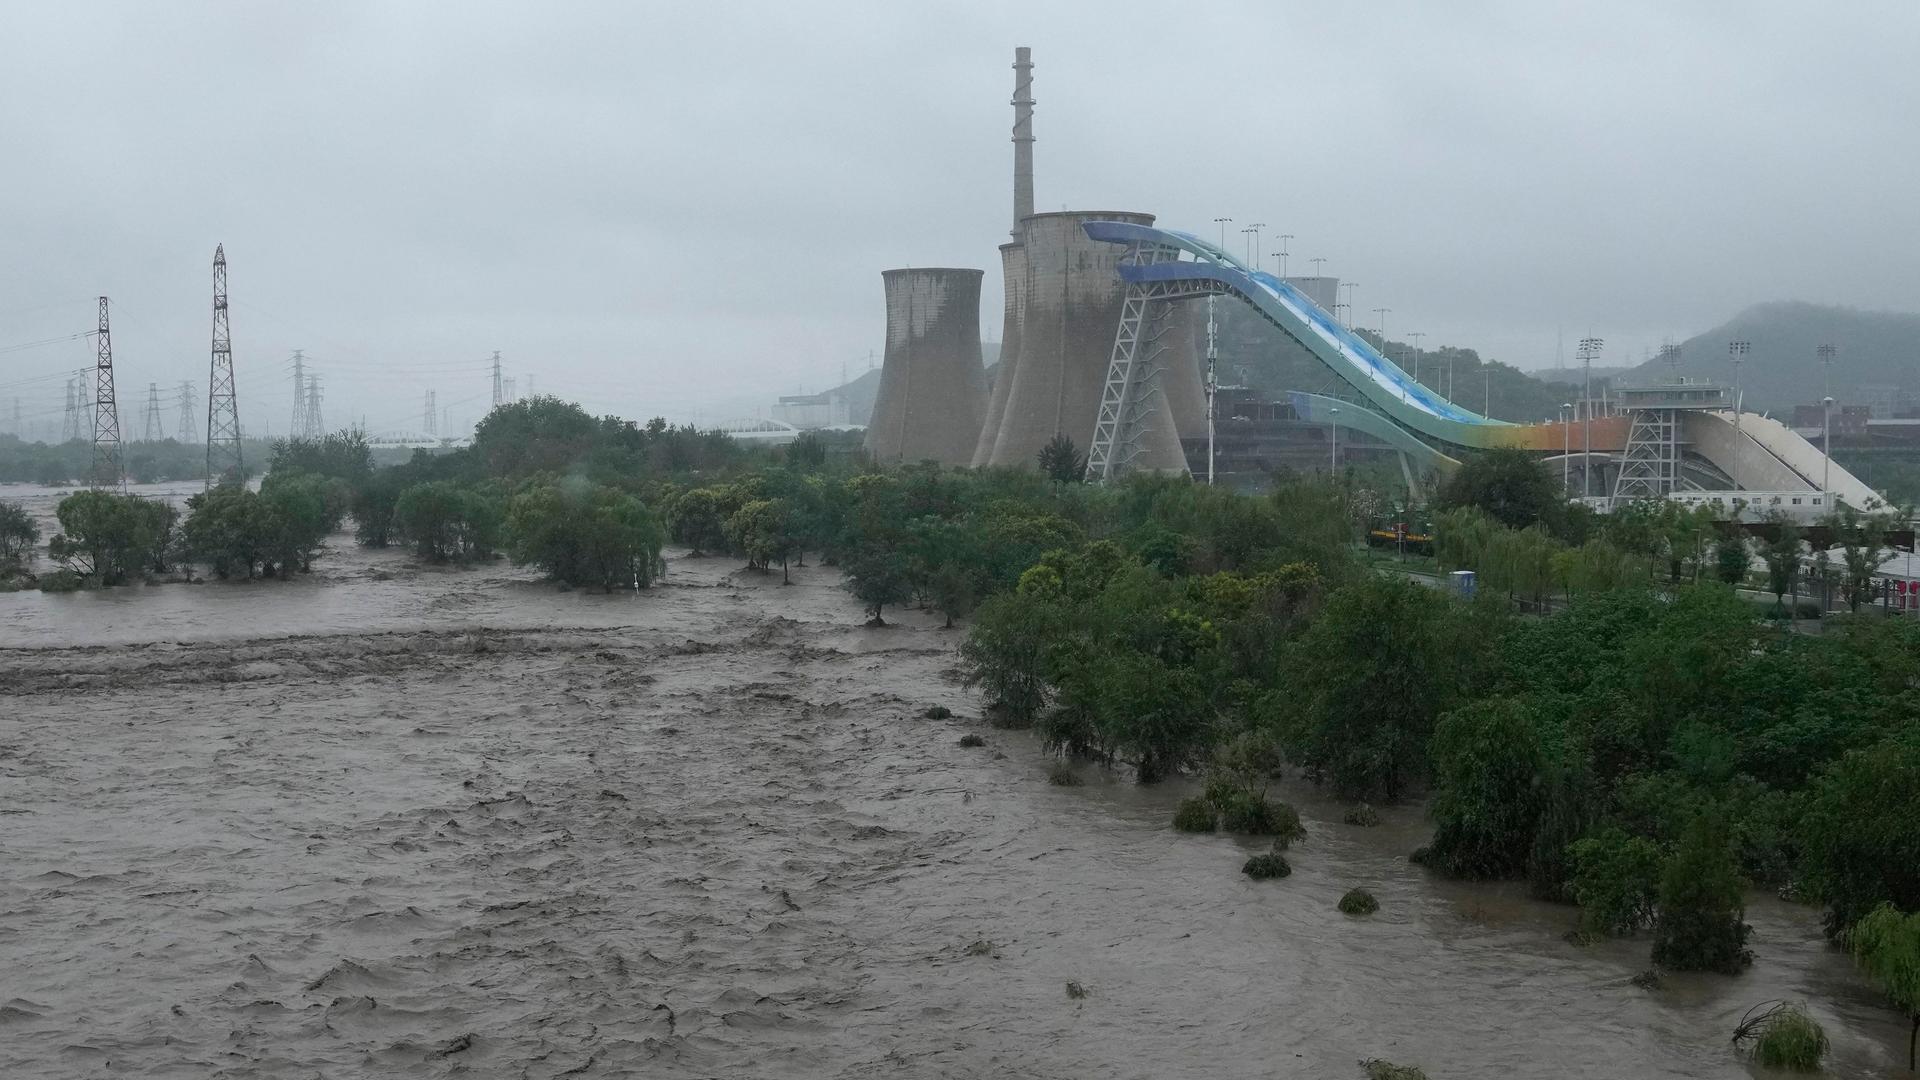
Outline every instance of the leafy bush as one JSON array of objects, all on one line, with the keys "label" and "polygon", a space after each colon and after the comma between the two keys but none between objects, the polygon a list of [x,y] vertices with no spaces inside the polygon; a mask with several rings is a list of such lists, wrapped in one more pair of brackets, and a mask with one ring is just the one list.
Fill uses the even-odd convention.
[{"label": "leafy bush", "polygon": [[1369,915],[1377,912],[1379,906],[1376,898],[1365,888],[1355,888],[1345,892],[1338,902],[1338,910],[1344,914],[1353,915]]},{"label": "leafy bush", "polygon": [[1444,716],[1433,734],[1432,755],[1437,787],[1430,810],[1436,826],[1428,864],[1448,875],[1466,878],[1499,878],[1522,873],[1543,809],[1539,780],[1546,767],[1534,715],[1524,702],[1498,697],[1466,705]]},{"label": "leafy bush", "polygon": [[974,748],[986,746],[986,741],[984,737],[976,733],[969,733],[962,736],[958,741],[958,746],[969,748]]},{"label": "leafy bush", "polygon": [[1908,1071],[1914,1071],[1916,1064],[1916,1044],[1920,1042],[1920,912],[1905,915],[1890,904],[1882,904],[1858,920],[1845,934],[1847,947],[1864,973],[1910,1019]]},{"label": "leafy bush", "polygon": [[1368,1080],[1427,1080],[1426,1074],[1418,1067],[1397,1065],[1382,1059],[1368,1059],[1361,1062],[1361,1066],[1366,1072]]},{"label": "leafy bush", "polygon": [[1081,778],[1068,762],[1060,760],[1056,760],[1048,766],[1047,776],[1049,783],[1058,786],[1079,786],[1082,782]]},{"label": "leafy bush", "polygon": [[504,524],[502,506],[492,494],[450,481],[431,481],[407,487],[396,501],[393,512],[394,532],[412,542],[419,557],[436,562],[469,562],[491,556],[500,543]]},{"label": "leafy bush", "polygon": [[1689,826],[1674,854],[1666,861],[1660,881],[1652,958],[1655,964],[1670,970],[1696,970],[1736,974],[1751,962],[1751,953],[1744,947],[1752,928],[1744,923],[1743,887],[1725,822],[1711,814],[1702,814]]},{"label": "leafy bush", "polygon": [[1251,856],[1243,866],[1243,873],[1255,880],[1265,880],[1289,876],[1291,872],[1290,864],[1278,850]]},{"label": "leafy bush", "polygon": [[1354,826],[1371,827],[1379,825],[1381,821],[1380,814],[1370,805],[1364,802],[1346,810],[1343,815],[1343,823]]},{"label": "leafy bush", "polygon": [[1178,831],[1196,833],[1211,833],[1215,831],[1217,814],[1211,802],[1203,796],[1193,796],[1182,800],[1177,806],[1173,819],[1173,827]]},{"label": "leafy bush", "polygon": [[1802,1072],[1817,1072],[1830,1044],[1821,1025],[1799,1006],[1789,1005],[1773,1012],[1756,1039],[1754,1047],[1754,1060],[1764,1067]]},{"label": "leafy bush", "polygon": [[1799,829],[1803,889],[1826,904],[1825,924],[1829,935],[1838,938],[1857,920],[1885,901],[1905,910],[1920,910],[1920,805],[1920,738],[1911,735],[1864,750],[1854,750],[1826,770],[1813,786]]}]

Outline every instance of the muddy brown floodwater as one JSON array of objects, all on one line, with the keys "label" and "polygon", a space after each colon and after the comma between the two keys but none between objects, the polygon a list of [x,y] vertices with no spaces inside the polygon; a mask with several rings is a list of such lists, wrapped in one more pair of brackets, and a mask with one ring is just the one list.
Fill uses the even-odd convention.
[{"label": "muddy brown floodwater", "polygon": [[[1528,901],[1518,889],[1434,882],[1403,858],[1426,835],[1419,808],[1393,808],[1379,829],[1350,828],[1310,787],[1289,787],[1310,829],[1287,880],[1253,884],[1238,871],[1252,844],[1172,833],[1167,822],[1183,785],[1141,788],[1087,768],[1084,787],[1051,787],[1032,739],[979,726],[977,699],[957,683],[957,633],[909,613],[888,629],[867,629],[828,569],[797,570],[792,588],[720,560],[674,559],[666,585],[636,597],[560,593],[506,566],[444,573],[340,542],[311,580],[132,589],[97,595],[0,595],[0,1075],[19,1077],[1356,1077],[1363,1056],[1419,1063],[1435,1078],[1754,1076],[1726,1039],[1743,1010],[1766,997],[1806,999],[1834,1039],[1834,1075],[1895,1076],[1905,1028],[1820,939],[1812,911],[1754,898],[1756,967],[1741,977],[1672,977],[1652,992],[1628,984],[1645,963],[1644,940],[1581,950],[1561,940],[1573,913]],[[1355,884],[1380,895],[1376,917],[1342,917],[1334,901]],[[955,745],[970,730],[987,734],[985,749]]]}]

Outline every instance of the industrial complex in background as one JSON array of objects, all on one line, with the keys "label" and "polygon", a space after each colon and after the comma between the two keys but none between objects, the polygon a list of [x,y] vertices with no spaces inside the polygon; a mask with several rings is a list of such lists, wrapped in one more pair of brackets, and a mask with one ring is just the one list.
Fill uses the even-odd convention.
[{"label": "industrial complex in background", "polygon": [[[1104,480],[1135,472],[1182,473],[1252,487],[1279,469],[1335,468],[1361,458],[1390,462],[1416,494],[1476,449],[1526,448],[1559,467],[1570,493],[1604,509],[1615,499],[1672,498],[1754,516],[1774,511],[1811,521],[1843,503],[1863,510],[1879,505],[1875,491],[1823,451],[1837,438],[1920,435],[1920,419],[1839,407],[1830,399],[1785,421],[1743,409],[1737,375],[1746,343],[1730,342],[1734,381],[1673,378],[1637,385],[1580,384],[1549,418],[1527,424],[1501,420],[1461,404],[1450,378],[1436,387],[1388,357],[1385,334],[1360,330],[1335,276],[1288,276],[1284,248],[1275,274],[1259,267],[1253,240],[1244,259],[1227,250],[1224,218],[1214,238],[1160,227],[1151,212],[1106,209],[1034,212],[1033,59],[1023,47],[1014,56],[1012,235],[998,247],[1004,304],[997,362],[986,366],[980,331],[981,268],[901,268],[882,271],[886,345],[879,372],[821,394],[788,396],[747,435],[774,442],[804,430],[865,428],[864,449],[879,462],[929,461],[973,467],[1031,465],[1048,441],[1063,435],[1087,456],[1088,479]],[[1259,357],[1241,357],[1227,380],[1217,358],[1216,328],[1229,310],[1262,324],[1269,339],[1315,360],[1319,383],[1267,394],[1240,384]],[[1584,339],[1581,360],[1590,366],[1602,343]]]}]

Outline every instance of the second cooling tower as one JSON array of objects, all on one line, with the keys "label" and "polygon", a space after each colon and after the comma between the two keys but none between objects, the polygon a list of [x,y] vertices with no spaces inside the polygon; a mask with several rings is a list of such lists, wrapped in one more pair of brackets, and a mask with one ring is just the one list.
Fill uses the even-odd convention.
[{"label": "second cooling tower", "polygon": [[881,379],[865,439],[865,448],[880,462],[935,460],[948,465],[968,465],[972,460],[988,403],[979,332],[979,304],[983,271],[975,269],[929,268],[888,270],[882,273],[886,306],[886,342]]},{"label": "second cooling tower", "polygon": [[[1020,334],[1016,356],[1003,355],[1004,404],[996,385],[997,425],[989,429],[992,449],[984,463],[999,466],[1033,466],[1041,448],[1057,434],[1067,435],[1083,455],[1090,446],[1125,289],[1116,269],[1123,247],[1089,240],[1081,226],[1095,220],[1153,224],[1149,213],[1078,211],[1037,214],[1024,220],[1017,273],[1009,264],[1008,283],[1018,282],[1020,313],[1009,321]],[[1149,469],[1183,469],[1171,416],[1152,433],[1152,445],[1134,465]],[[1194,377],[1191,351],[1167,382]],[[1174,395],[1184,409],[1184,394]]]}]

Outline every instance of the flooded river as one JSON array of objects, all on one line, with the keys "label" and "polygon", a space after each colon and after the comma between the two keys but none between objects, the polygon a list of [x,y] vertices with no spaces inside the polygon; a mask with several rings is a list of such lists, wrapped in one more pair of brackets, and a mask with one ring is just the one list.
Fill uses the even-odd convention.
[{"label": "flooded river", "polygon": [[[1806,999],[1835,1041],[1833,1075],[1897,1076],[1906,1028],[1820,939],[1814,912],[1755,897],[1755,967],[1739,978],[1676,976],[1650,992],[1627,981],[1647,965],[1645,940],[1581,949],[1562,941],[1574,913],[1526,900],[1518,889],[1434,882],[1403,857],[1426,836],[1418,808],[1394,808],[1378,829],[1351,828],[1308,787],[1289,789],[1310,829],[1287,880],[1254,884],[1238,871],[1253,844],[1169,830],[1181,785],[1140,788],[1087,768],[1083,787],[1052,787],[1032,739],[979,726],[977,699],[957,683],[957,633],[908,612],[892,628],[868,629],[829,569],[798,570],[791,588],[722,560],[674,559],[664,586],[637,597],[558,592],[503,564],[463,573],[421,568],[401,552],[363,553],[340,540],[310,580],[0,596],[0,1075],[208,1077],[1357,1077],[1364,1056],[1421,1064],[1433,1078],[1755,1076],[1726,1040],[1747,1006],[1771,997]],[[1352,920],[1333,905],[1354,884],[1377,892],[1380,914]]]}]

